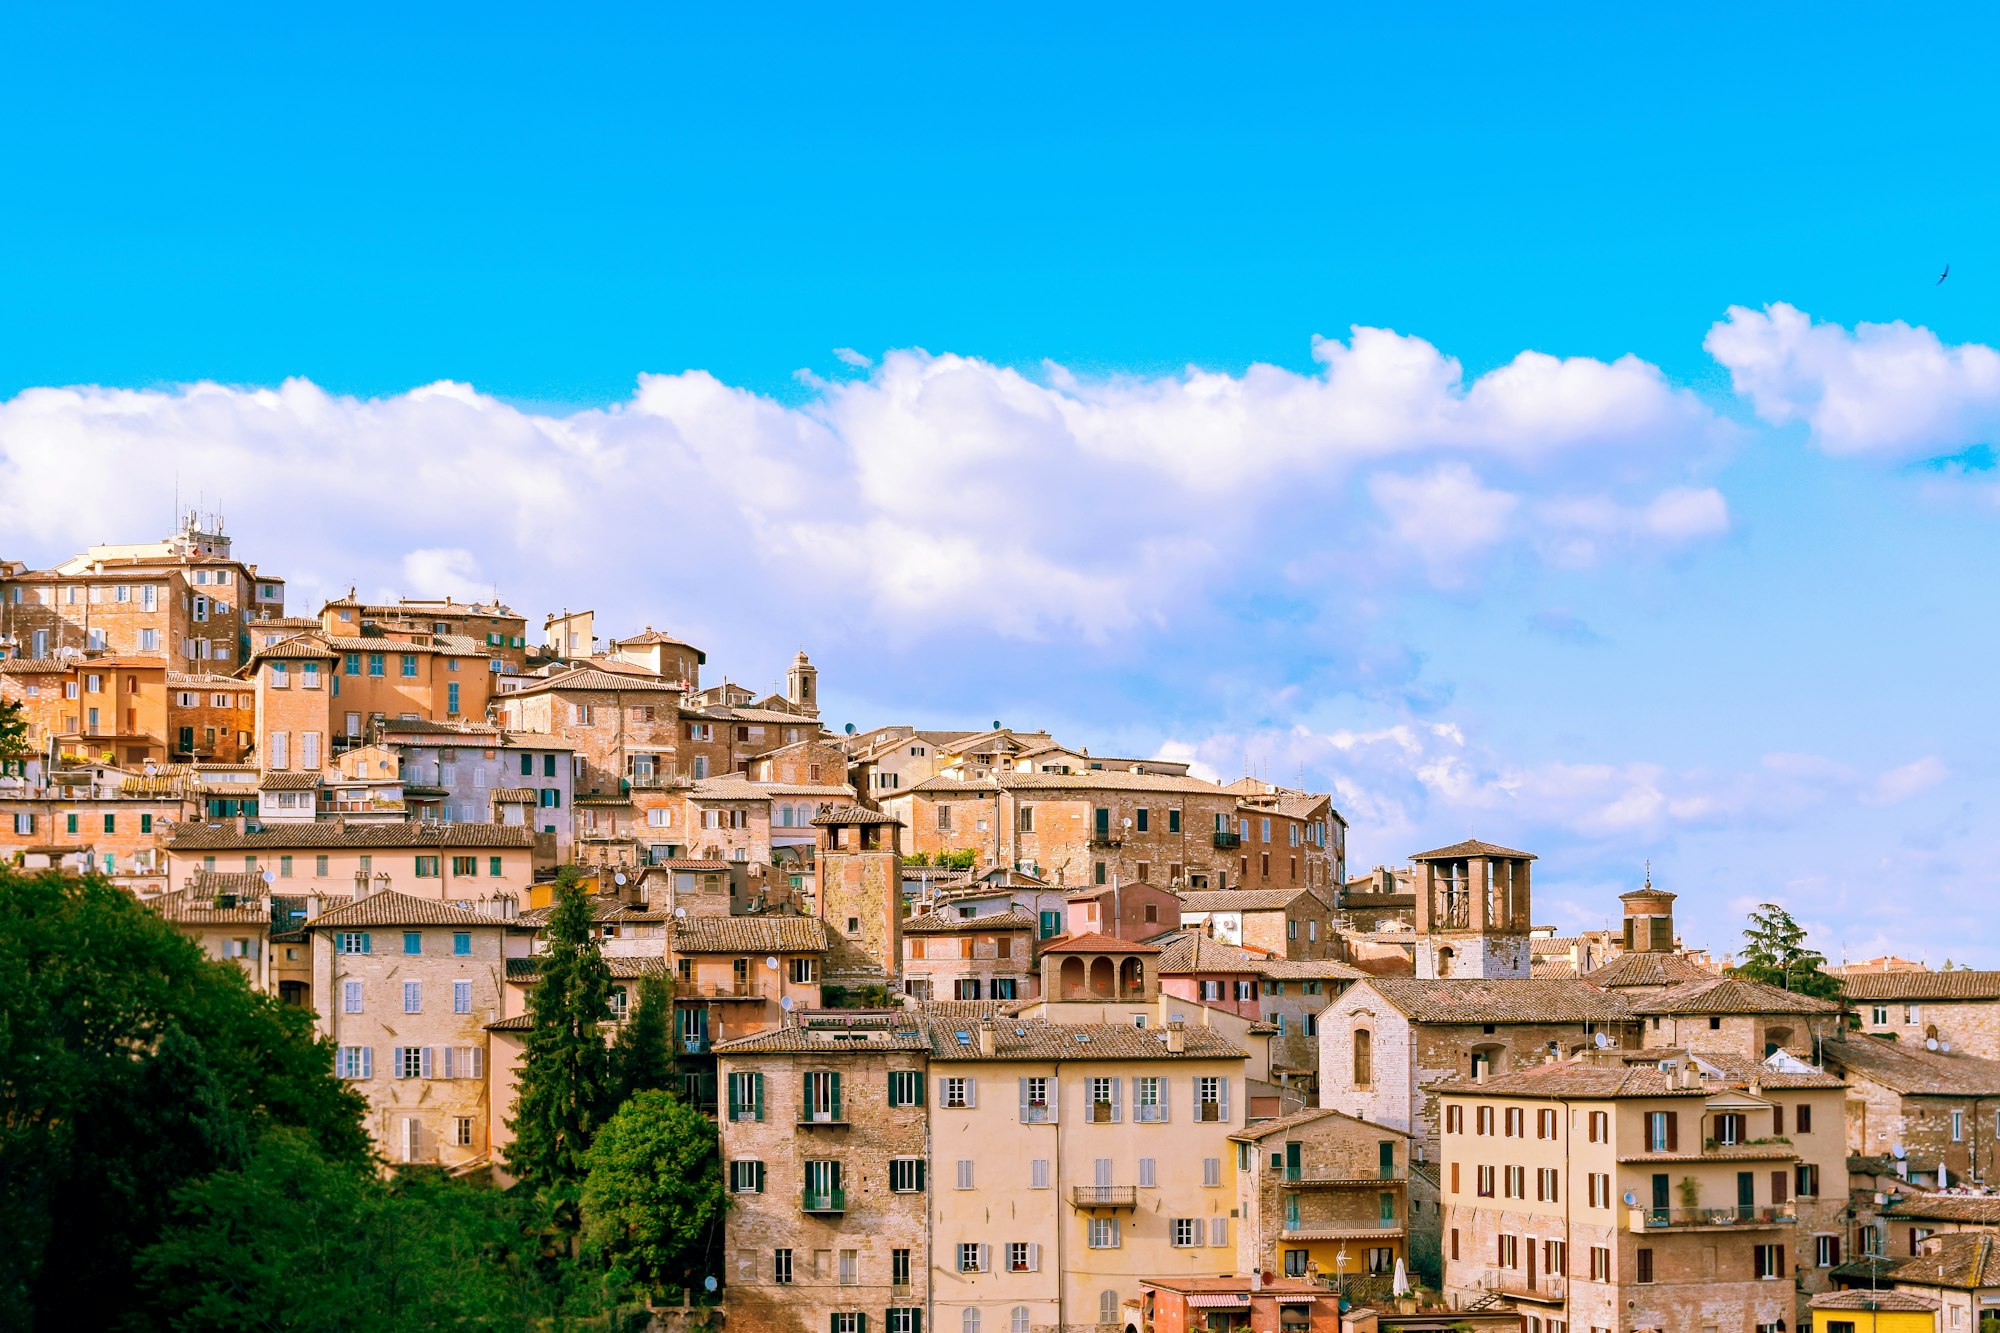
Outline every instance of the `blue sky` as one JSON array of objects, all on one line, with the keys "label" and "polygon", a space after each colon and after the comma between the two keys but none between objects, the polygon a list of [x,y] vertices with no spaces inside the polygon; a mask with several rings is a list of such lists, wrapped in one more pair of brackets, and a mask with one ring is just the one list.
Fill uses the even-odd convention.
[{"label": "blue sky", "polygon": [[1542,853],[1538,914],[1566,927],[1601,923],[1646,859],[1684,896],[1688,938],[1727,949],[1748,902],[1787,901],[1827,948],[2000,963],[1993,899],[1990,593],[2000,503],[1983,454],[1997,426],[1989,12],[1699,9],[1613,19],[1596,7],[1535,11],[1144,8],[716,12],[345,6],[336,14],[94,7],[0,14],[0,555],[39,561],[162,527],[177,478],[225,508],[246,554],[291,576],[299,603],[352,582],[371,592],[493,588],[533,616],[564,603],[700,636],[719,668],[763,684],[800,642],[820,657],[839,720],[1044,723],[1101,748],[1162,750],[1339,790],[1361,867],[1472,832]]}]

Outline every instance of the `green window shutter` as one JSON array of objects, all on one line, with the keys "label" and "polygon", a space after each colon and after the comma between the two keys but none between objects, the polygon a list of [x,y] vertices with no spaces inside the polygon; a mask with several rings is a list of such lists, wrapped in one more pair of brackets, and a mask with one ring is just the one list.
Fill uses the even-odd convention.
[{"label": "green window shutter", "polygon": [[753,1074],[754,1117],[756,1121],[761,1122],[765,1119],[764,1094],[764,1075],[760,1072]]},{"label": "green window shutter", "polygon": [[835,1121],[842,1120],[841,1081],[841,1076],[837,1071],[828,1075],[830,1082],[830,1093],[832,1114]]},{"label": "green window shutter", "polygon": [[856,1325],[857,1333],[867,1333],[867,1316],[865,1312],[856,1314]]},{"label": "green window shutter", "polygon": [[914,1100],[912,1104],[918,1107],[923,1107],[925,1102],[927,1078],[919,1071],[911,1075],[911,1082],[914,1092]]},{"label": "green window shutter", "polygon": [[727,1079],[728,1089],[728,1115],[732,1120],[736,1119],[741,1108],[738,1093],[737,1083],[735,1077],[731,1077]]},{"label": "green window shutter", "polygon": [[361,932],[361,949],[362,953],[367,954],[372,953],[372,945],[371,932]]}]

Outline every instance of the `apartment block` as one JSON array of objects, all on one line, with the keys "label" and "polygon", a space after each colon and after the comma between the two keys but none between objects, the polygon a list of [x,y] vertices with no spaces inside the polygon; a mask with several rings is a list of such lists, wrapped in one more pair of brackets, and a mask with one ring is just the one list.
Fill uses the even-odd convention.
[{"label": "apartment block", "polygon": [[1230,1136],[1236,1151],[1240,1268],[1308,1279],[1393,1275],[1399,1261],[1407,1262],[1409,1134],[1316,1107],[1258,1123]]},{"label": "apartment block", "polygon": [[1027,998],[1033,993],[1036,974],[1032,957],[1037,921],[1026,912],[1017,911],[979,916],[960,916],[955,913],[934,913],[902,922],[902,984],[904,993],[914,999],[1011,1000]]},{"label": "apartment block", "polygon": [[324,604],[317,622],[324,635],[351,637],[371,635],[400,640],[427,639],[444,636],[471,640],[492,660],[503,665],[490,669],[519,672],[525,668],[527,654],[526,619],[499,603],[460,603],[450,598],[402,599],[392,604],[365,604],[356,599],[351,588],[347,596]]},{"label": "apartment block", "polygon": [[365,1126],[386,1160],[394,1164],[465,1165],[488,1158],[490,1150],[486,1027],[502,1016],[507,922],[434,900],[383,889],[313,917],[304,924],[311,938],[312,986],[320,1030],[336,1047],[336,1073],[356,1086],[369,1103]]},{"label": "apartment block", "polygon": [[1957,970],[1949,971],[1906,970],[1847,975],[1844,979],[1845,1000],[1858,1017],[1861,1031],[1926,1049],[1931,1041],[1983,1059],[2000,1060],[2000,971]]},{"label": "apartment block", "polygon": [[1890,1157],[1911,1184],[1936,1188],[2000,1178],[2000,1063],[1940,1044],[1934,1049],[1854,1032],[1823,1044],[1825,1067],[1847,1081],[1846,1129],[1850,1151],[1859,1156]]},{"label": "apartment block", "polygon": [[533,877],[533,834],[523,826],[352,822],[342,818],[305,822],[271,822],[240,816],[213,822],[182,822],[167,833],[164,843],[171,883],[181,885],[191,873],[206,870],[270,872],[275,892],[350,897],[386,887],[407,895],[512,915],[526,904]]},{"label": "apartment block", "polygon": [[1831,1289],[1827,1271],[1840,1262],[1841,1212],[1846,1202],[1845,1141],[1838,1124],[1844,1094],[1839,1080],[1807,1067],[1724,1070],[1697,1058],[1610,1051],[1440,1083],[1432,1089],[1441,1104],[1445,1291],[1463,1301],[1499,1293],[1529,1312],[1529,1329],[1602,1329],[1773,1330],[1792,1327],[1804,1317],[1803,1294]]}]

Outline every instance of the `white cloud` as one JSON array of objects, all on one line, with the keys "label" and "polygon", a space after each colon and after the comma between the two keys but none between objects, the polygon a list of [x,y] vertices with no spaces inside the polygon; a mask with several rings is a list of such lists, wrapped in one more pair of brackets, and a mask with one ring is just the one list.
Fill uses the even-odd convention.
[{"label": "white cloud", "polygon": [[1951,774],[1945,764],[1937,756],[1926,756],[1920,759],[1884,772],[1876,780],[1869,798],[1872,803],[1887,805],[1899,804],[1936,786],[1946,780]]},{"label": "white cloud", "polygon": [[1832,454],[1879,454],[1904,457],[1953,452],[1969,445],[1989,442],[2000,423],[2000,352],[1980,344],[1945,345],[1931,330],[1898,321],[1885,324],[1859,323],[1851,330],[1837,324],[1817,323],[1797,308],[1780,302],[1760,312],[1733,305],[1707,335],[1704,347],[1730,371],[1735,392],[1747,398],[1762,419],[1777,424],[1804,422],[1818,445]]},{"label": "white cloud", "polygon": [[[202,383],[162,392],[85,387],[30,390],[0,404],[0,523],[13,557],[52,561],[86,544],[155,533],[176,475],[228,513],[241,553],[289,576],[299,606],[347,585],[463,595],[495,589],[526,612],[591,603],[609,623],[671,620],[694,633],[714,630],[725,615],[711,591],[725,577],[738,602],[782,604],[796,634],[815,617],[841,631],[954,632],[1013,639],[1149,637],[1249,587],[1318,602],[1333,598],[1327,579],[1394,581],[1405,568],[1444,584],[1463,578],[1468,562],[1504,555],[1576,563],[1526,532],[1520,516],[1548,495],[1553,470],[1575,504],[1602,513],[1591,550],[1672,547],[1717,530],[1721,496],[1686,487],[1686,474],[1725,431],[1712,414],[1642,361],[1561,359],[1530,352],[1473,381],[1429,343],[1384,330],[1355,329],[1349,341],[1316,341],[1317,374],[1258,364],[1243,372],[1085,378],[1050,364],[1033,376],[962,356],[892,351],[863,376],[812,385],[804,404],[788,406],[698,373],[643,376],[628,401],[562,416],[530,412],[448,381],[373,400],[338,396],[297,378],[267,390]],[[49,501],[85,493],[88,507]]]},{"label": "white cloud", "polygon": [[870,358],[854,349],[846,347],[840,347],[833,350],[833,355],[840,361],[848,366],[860,369],[868,369],[874,365],[874,361]]}]

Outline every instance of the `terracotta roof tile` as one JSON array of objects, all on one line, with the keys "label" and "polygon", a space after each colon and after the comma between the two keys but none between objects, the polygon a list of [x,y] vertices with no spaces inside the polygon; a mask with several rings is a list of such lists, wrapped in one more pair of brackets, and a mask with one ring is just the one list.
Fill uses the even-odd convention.
[{"label": "terracotta roof tile", "polygon": [[1413,854],[1411,859],[1415,861],[1454,860],[1478,857],[1489,857],[1519,860],[1533,860],[1537,858],[1532,854],[1477,840],[1467,840],[1427,852]]},{"label": "terracotta roof tile", "polygon": [[680,954],[717,953],[756,954],[788,954],[821,953],[828,947],[826,927],[818,918],[787,916],[690,916],[676,920],[671,933],[671,951]]},{"label": "terracotta roof tile", "polygon": [[[1067,1024],[1033,1020],[999,1018],[987,1023],[994,1035],[995,1054],[982,1056],[977,1024],[956,1026],[943,1020],[929,1023],[933,1058],[942,1061],[994,1059],[999,1060],[1248,1059],[1247,1054],[1215,1029],[1198,1026],[1183,1028],[1182,1052],[1168,1051],[1166,1028],[1141,1029],[1122,1024]],[[968,1034],[966,1041],[959,1040],[960,1031]]]},{"label": "terracotta roof tile", "polygon": [[810,822],[815,826],[882,825],[899,825],[903,822],[893,815],[851,804],[826,808],[814,816]]},{"label": "terracotta roof tile", "polygon": [[1409,1133],[1327,1108],[1310,1107],[1274,1119],[1261,1122],[1229,1136],[1233,1141],[1254,1142],[1332,1117],[1365,1126],[1372,1131],[1407,1138],[1412,1137]]},{"label": "terracotta roof tile", "polygon": [[510,923],[502,918],[477,914],[437,900],[418,898],[392,891],[384,891],[323,913],[305,922],[305,929],[347,929],[378,926],[421,925],[504,928]]},{"label": "terracotta roof tile", "polygon": [[1884,1216],[1939,1221],[1987,1226],[2000,1226],[2000,1195],[1918,1194],[1895,1200],[1881,1211]]},{"label": "terracotta roof tile", "polygon": [[1163,952],[1158,946],[1120,939],[1100,932],[1091,932],[1080,935],[1059,937],[1043,946],[1043,953],[1082,952],[1156,954]]},{"label": "terracotta roof tile", "polygon": [[944,934],[999,930],[1031,931],[1038,928],[1038,921],[1033,915],[1018,909],[973,917],[961,917],[955,914],[933,913],[905,921],[901,927],[904,934]]},{"label": "terracotta roof tile", "polygon": [[[162,917],[175,924],[196,925],[232,925],[268,929],[271,924],[270,910],[259,900],[233,907],[216,907],[211,897],[182,893],[169,893],[152,900],[148,905]],[[258,892],[262,892],[263,886],[259,881]]]},{"label": "terracotta roof tile", "polygon": [[525,826],[470,823],[431,823],[341,824],[336,821],[266,822],[257,833],[238,833],[232,823],[210,824],[193,819],[175,823],[165,842],[170,850],[178,853],[213,850],[272,850],[307,847],[447,849],[468,848],[527,848],[533,845],[533,831]]},{"label": "terracotta roof tile", "polygon": [[1861,1079],[1907,1095],[1976,1096],[2000,1096],[2000,1063],[1957,1052],[1934,1052],[1863,1034],[1850,1034],[1843,1039],[1824,1043],[1823,1052],[1828,1064],[1846,1072],[1850,1079]]},{"label": "terracotta roof tile", "polygon": [[1914,1293],[1891,1290],[1842,1290],[1813,1296],[1809,1302],[1810,1309],[1840,1311],[1932,1313],[1940,1307],[1936,1300]]},{"label": "terracotta roof tile", "polygon": [[1155,965],[1155,972],[1162,974],[1230,973],[1259,974],[1266,960],[1255,957],[1239,947],[1211,938],[1201,931],[1190,931],[1177,936],[1164,949]]},{"label": "terracotta roof tile", "polygon": [[2000,1272],[1993,1264],[1995,1235],[1983,1232],[1968,1232],[1935,1237],[1929,1243],[1937,1248],[1906,1260],[1888,1275],[1892,1281],[1916,1286],[1974,1289],[2000,1282]]},{"label": "terracotta roof tile", "polygon": [[[667,974],[665,957],[637,957],[622,955],[602,955],[613,979],[624,980]],[[514,957],[506,959],[506,976],[508,981],[525,984],[537,981],[541,975],[542,959],[539,955],[524,957]]]},{"label": "terracotta roof tile", "polygon": [[1192,892],[1181,895],[1182,912],[1285,910],[1302,896],[1318,899],[1318,893],[1310,887],[1295,888],[1222,890]]},{"label": "terracotta roof tile", "polygon": [[1400,977],[1379,977],[1355,984],[1371,987],[1393,1006],[1416,1021],[1437,1024],[1583,1022],[1617,1022],[1632,1018],[1625,1000],[1579,980],[1559,979],[1492,980],[1472,979],[1431,980]]},{"label": "terracotta roof tile", "polygon": [[2000,1000],[2000,971],[1955,970],[1948,972],[1892,972],[1848,975],[1844,979],[1844,991],[1849,1000]]},{"label": "terracotta roof tile", "polygon": [[1678,954],[1637,952],[1618,955],[1597,968],[1585,973],[1583,979],[1595,985],[1609,989],[1639,987],[1663,987],[1715,977],[1715,973],[1701,967]]},{"label": "terracotta roof tile", "polygon": [[277,772],[266,772],[259,781],[258,786],[260,790],[315,790],[321,785],[321,777],[315,773]]},{"label": "terracotta roof tile", "polygon": [[1681,983],[1658,993],[1632,998],[1629,1003],[1634,1014],[1765,1014],[1769,1013],[1836,1014],[1842,1009],[1838,1003],[1739,978],[1713,976]]},{"label": "terracotta roof tile", "polygon": [[681,691],[679,685],[650,675],[631,675],[617,674],[591,667],[578,667],[510,693],[510,698],[555,691],[608,692],[653,692],[679,695]]}]

